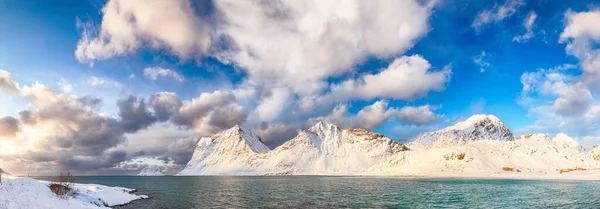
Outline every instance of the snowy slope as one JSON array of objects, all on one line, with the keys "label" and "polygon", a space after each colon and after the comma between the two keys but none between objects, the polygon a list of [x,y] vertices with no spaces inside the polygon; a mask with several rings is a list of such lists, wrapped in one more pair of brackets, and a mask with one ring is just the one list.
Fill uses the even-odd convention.
[{"label": "snowy slope", "polygon": [[[431,146],[421,150],[401,152],[387,159],[368,169],[364,174],[369,175],[397,175],[420,176],[449,176],[472,177],[503,176],[526,176],[534,178],[550,178],[563,177],[571,175],[583,175],[587,178],[600,179],[597,169],[600,168],[600,161],[591,158],[579,148],[578,143],[564,134],[560,134],[553,138],[540,134],[519,136],[516,141],[482,140],[468,141],[464,144],[456,144],[445,146]],[[576,170],[560,173],[561,169],[569,169]]]},{"label": "snowy slope", "polygon": [[199,141],[192,157],[186,166],[178,175],[251,175],[260,172],[257,168],[260,160],[258,158],[259,154],[271,151],[260,139],[257,135],[246,129],[236,125],[229,129],[216,134],[210,137],[202,137]]},{"label": "snowy slope", "polygon": [[49,182],[43,182],[28,178],[22,178],[3,175],[2,180],[2,184],[0,184],[0,208],[5,209],[27,209],[31,208],[42,209],[57,209],[70,208],[77,209],[106,208],[111,206],[122,205],[135,200],[148,198],[147,196],[131,194],[132,189],[91,184],[75,184],[72,186],[80,192],[75,198],[61,199],[51,192],[48,186]]},{"label": "snowy slope", "polygon": [[184,170],[177,175],[264,175],[287,174],[355,174],[360,172],[393,154],[407,149],[405,146],[382,135],[359,129],[348,129],[344,130],[332,124],[319,122],[307,130],[300,131],[296,137],[271,151],[262,143],[258,137],[249,131],[238,126],[210,137],[205,137],[200,140],[192,158]]},{"label": "snowy slope", "polygon": [[160,166],[156,165],[149,165],[140,171],[137,175],[138,176],[164,176],[164,175],[161,171],[164,169]]},{"label": "snowy slope", "polygon": [[411,149],[422,149],[429,146],[446,146],[458,144],[463,144],[469,141],[488,140],[510,141],[514,141],[514,137],[512,132],[496,117],[492,115],[474,115],[466,120],[438,131],[425,133],[418,136],[406,145]]},{"label": "snowy slope", "polygon": [[588,156],[594,159],[599,160],[600,160],[600,144],[596,145],[589,151]]},{"label": "snowy slope", "polygon": [[348,175],[360,173],[369,167],[394,154],[408,149],[405,146],[382,135],[360,129],[342,129],[332,124],[319,122],[307,130],[301,131],[296,137],[277,148],[268,154],[268,165],[279,173],[290,174],[307,174],[318,175],[322,174],[337,175]]}]

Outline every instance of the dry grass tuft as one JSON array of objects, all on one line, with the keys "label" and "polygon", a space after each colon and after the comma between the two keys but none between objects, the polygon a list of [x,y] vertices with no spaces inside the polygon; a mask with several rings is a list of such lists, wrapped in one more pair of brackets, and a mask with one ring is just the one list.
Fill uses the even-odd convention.
[{"label": "dry grass tuft", "polygon": [[72,186],[75,181],[75,177],[70,174],[72,173],[68,172],[66,173],[62,173],[60,174],[58,182],[52,183],[49,186],[50,190],[60,198],[62,199],[66,199],[70,197],[75,197],[78,195],[78,191]]}]

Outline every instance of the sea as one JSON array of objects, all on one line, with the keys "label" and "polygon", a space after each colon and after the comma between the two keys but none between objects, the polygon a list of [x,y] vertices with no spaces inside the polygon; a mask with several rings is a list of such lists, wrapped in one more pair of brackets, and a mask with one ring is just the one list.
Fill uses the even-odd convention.
[{"label": "sea", "polygon": [[[531,180],[493,179],[455,179],[415,178],[318,176],[274,176],[228,177],[207,176],[197,177],[170,176],[160,177],[116,176],[80,176],[75,178],[77,183],[88,183],[135,188],[138,194],[148,195],[150,199],[138,200],[126,205],[115,207],[121,209],[183,209],[226,208],[600,208],[600,181]],[[54,177],[35,177],[42,180],[55,180]]]}]

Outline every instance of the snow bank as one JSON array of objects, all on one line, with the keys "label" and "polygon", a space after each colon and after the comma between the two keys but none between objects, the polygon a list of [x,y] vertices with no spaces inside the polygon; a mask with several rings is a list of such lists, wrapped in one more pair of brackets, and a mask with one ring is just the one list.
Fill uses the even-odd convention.
[{"label": "snow bank", "polygon": [[2,184],[0,184],[0,208],[5,209],[28,209],[32,208],[41,209],[56,209],[71,208],[76,209],[81,208],[85,209],[92,208],[107,208],[111,206],[123,205],[135,200],[144,199],[149,198],[144,195],[138,195],[132,194],[133,189],[118,187],[114,187],[92,184],[73,184],[73,187],[79,191],[79,195],[73,198],[63,199],[58,198],[48,187],[49,182],[38,181],[31,178],[25,178],[3,175],[2,178]]}]

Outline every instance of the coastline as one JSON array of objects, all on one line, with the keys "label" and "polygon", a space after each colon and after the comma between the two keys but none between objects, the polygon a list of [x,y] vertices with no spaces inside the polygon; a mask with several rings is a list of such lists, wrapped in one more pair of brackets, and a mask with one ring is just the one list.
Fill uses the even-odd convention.
[{"label": "coastline", "polygon": [[73,197],[69,197],[65,199],[61,199],[51,192],[47,185],[53,182],[45,181],[41,181],[27,177],[22,177],[8,176],[2,175],[2,184],[0,184],[0,208],[22,209],[31,208],[83,208],[87,209],[98,208],[106,208],[125,205],[137,200],[148,199],[147,195],[134,194],[137,190],[129,188],[119,187],[114,187],[97,184],[87,184],[73,183],[72,187],[77,190],[77,195]]}]

